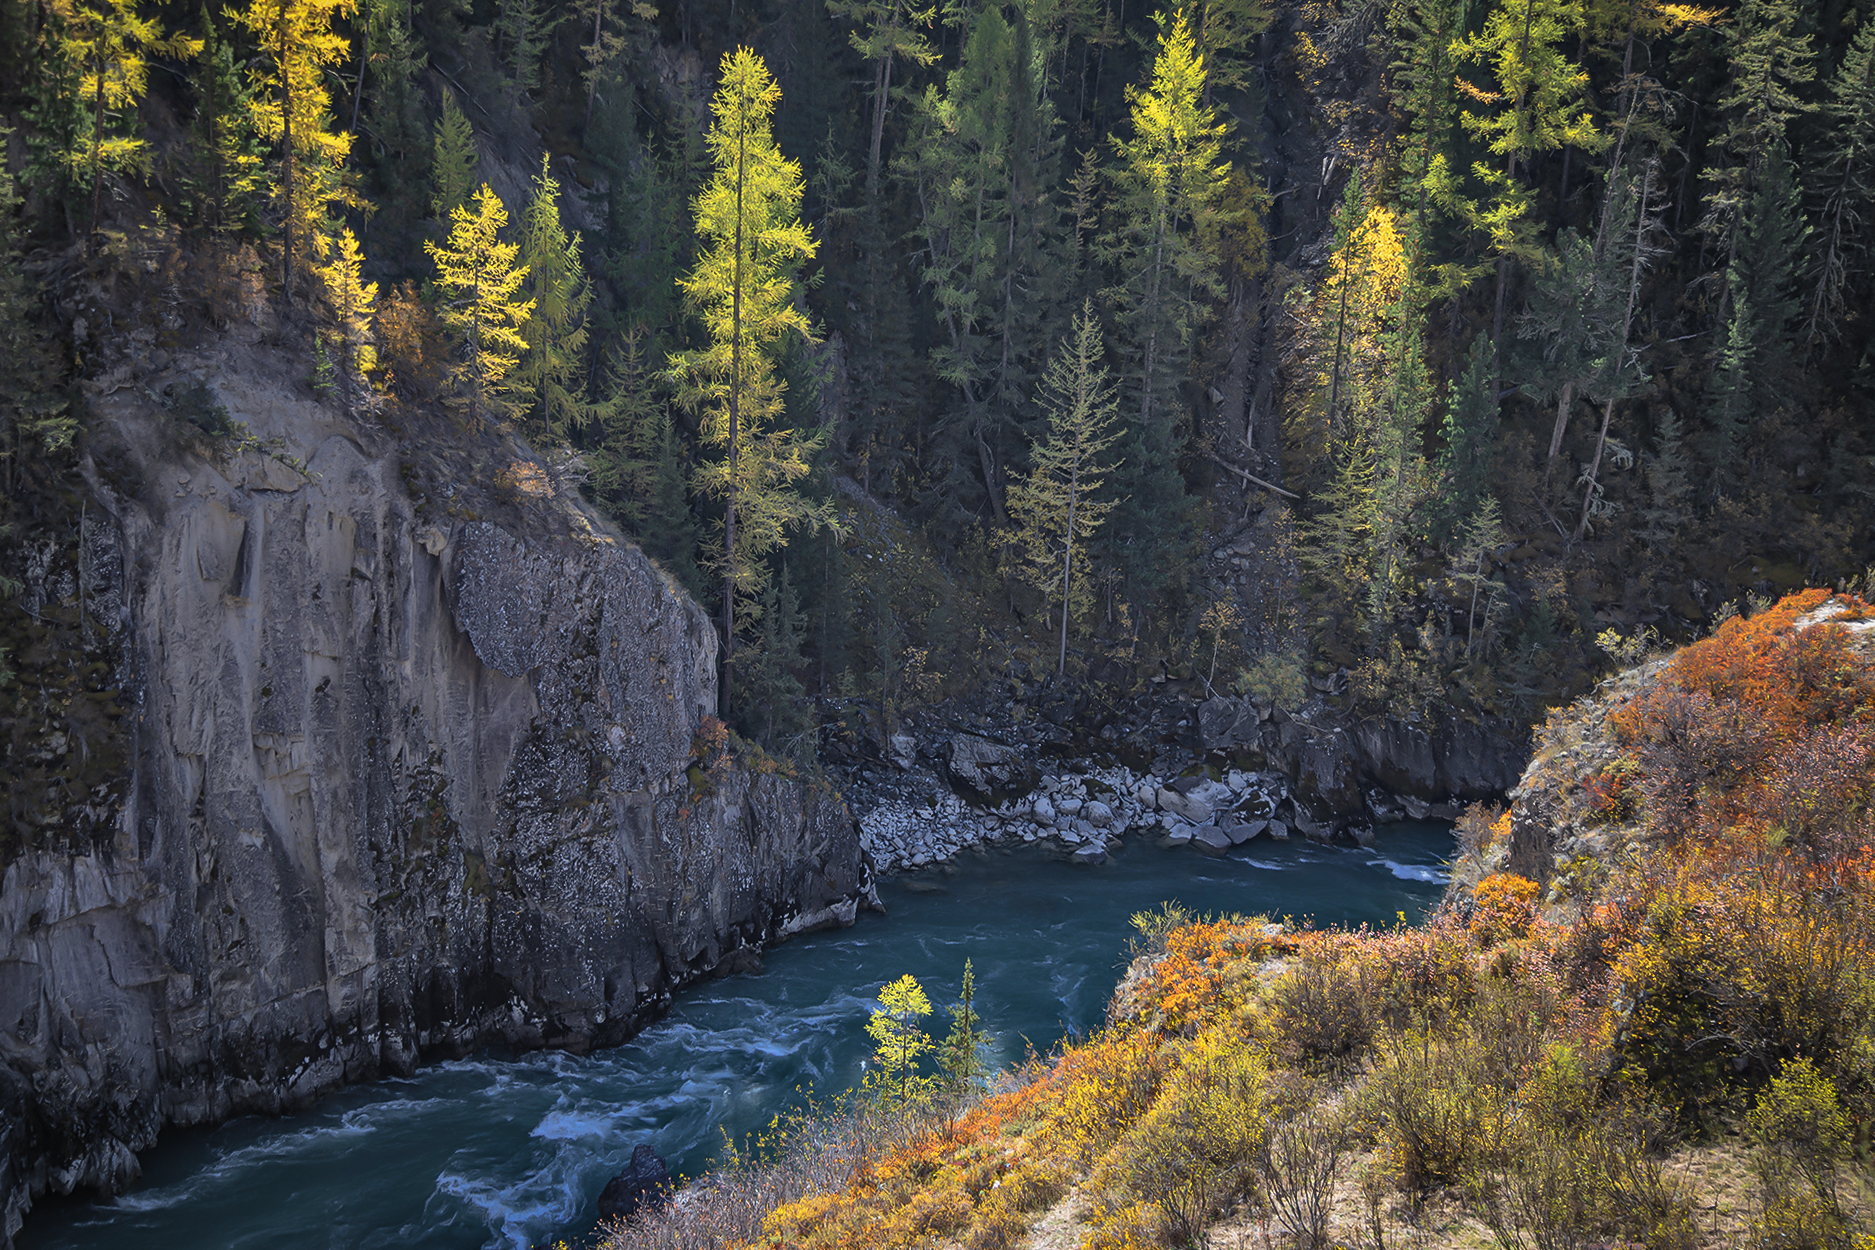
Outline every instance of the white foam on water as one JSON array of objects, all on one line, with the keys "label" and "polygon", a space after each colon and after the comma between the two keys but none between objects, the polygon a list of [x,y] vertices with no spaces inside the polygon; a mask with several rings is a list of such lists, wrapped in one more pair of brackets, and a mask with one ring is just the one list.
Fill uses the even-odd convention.
[{"label": "white foam on water", "polygon": [[1434,884],[1445,884],[1450,882],[1450,873],[1437,866],[1409,864],[1403,864],[1390,860],[1380,859],[1369,861],[1370,866],[1377,867],[1385,866],[1397,879]]},{"label": "white foam on water", "polygon": [[1265,871],[1284,871],[1288,869],[1289,865],[1270,862],[1247,858],[1243,858],[1238,861],[1246,866]]},{"label": "white foam on water", "polygon": [[556,1109],[545,1115],[530,1133],[531,1137],[555,1141],[575,1141],[587,1139],[604,1139],[612,1134],[618,1117],[612,1113],[598,1113]]},{"label": "white foam on water", "polygon": [[219,1155],[212,1164],[182,1181],[146,1191],[120,1195],[104,1205],[117,1209],[140,1212],[163,1210],[189,1201],[255,1168],[306,1153],[320,1146],[376,1132],[376,1127],[367,1123],[353,1122],[349,1112],[339,1123],[272,1135],[256,1143]]}]

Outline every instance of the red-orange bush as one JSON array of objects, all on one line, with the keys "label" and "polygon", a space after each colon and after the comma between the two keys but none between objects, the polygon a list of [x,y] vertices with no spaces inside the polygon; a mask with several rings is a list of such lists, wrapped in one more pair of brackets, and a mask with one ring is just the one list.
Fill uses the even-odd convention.
[{"label": "red-orange bush", "polygon": [[1720,835],[1735,828],[1763,834],[1785,814],[1784,831],[1801,837],[1851,811],[1869,791],[1872,763],[1860,728],[1875,720],[1875,670],[1853,650],[1845,622],[1863,619],[1870,609],[1859,598],[1839,597],[1844,609],[1830,619],[1799,626],[1799,619],[1831,599],[1829,591],[1813,590],[1794,595],[1751,617],[1727,620],[1715,636],[1682,649],[1656,683],[1608,716],[1617,739],[1635,752],[1648,825],[1669,838],[1687,834]]}]

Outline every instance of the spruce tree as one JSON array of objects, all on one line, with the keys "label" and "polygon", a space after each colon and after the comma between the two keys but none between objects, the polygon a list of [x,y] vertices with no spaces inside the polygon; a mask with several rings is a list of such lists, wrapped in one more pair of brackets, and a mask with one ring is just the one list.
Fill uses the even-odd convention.
[{"label": "spruce tree", "polygon": [[1180,580],[1189,559],[1187,509],[1191,506],[1177,465],[1190,417],[1182,396],[1193,341],[1207,306],[1224,291],[1212,246],[1218,201],[1230,172],[1221,150],[1226,126],[1204,102],[1205,62],[1183,15],[1163,16],[1148,86],[1129,90],[1132,138],[1116,141],[1114,229],[1102,239],[1100,251],[1118,281],[1103,294],[1114,308],[1126,369],[1129,433],[1122,450],[1126,462],[1114,485],[1127,496],[1112,531],[1125,537],[1115,549],[1137,596],[1151,600]]},{"label": "spruce tree", "polygon": [[1582,21],[1579,0],[1510,0],[1489,14],[1482,29],[1457,44],[1458,56],[1488,69],[1494,84],[1489,89],[1461,83],[1463,92],[1486,108],[1462,111],[1461,122],[1467,132],[1485,143],[1501,165],[1474,164],[1474,173],[1488,187],[1490,199],[1475,219],[1498,255],[1492,341],[1502,351],[1508,287],[1512,264],[1535,256],[1536,225],[1528,219],[1531,192],[1520,176],[1534,156],[1566,147],[1598,152],[1606,143],[1583,98],[1589,75],[1564,50],[1565,39]]},{"label": "spruce tree", "polygon": [[612,354],[604,395],[593,411],[600,441],[588,454],[593,497],[655,558],[693,594],[701,593],[704,585],[697,565],[698,529],[687,499],[687,454],[671,418],[666,380],[651,368],[643,329],[629,331]]},{"label": "spruce tree", "polygon": [[271,180],[266,167],[266,146],[255,127],[253,109],[253,90],[247,75],[237,68],[233,45],[206,5],[203,10],[203,36],[196,77],[198,107],[193,129],[198,175],[189,181],[199,199],[198,216],[202,225],[216,233],[256,231],[262,223],[264,202],[271,192]]},{"label": "spruce tree", "polygon": [[1051,198],[1061,140],[1038,76],[1026,17],[1018,11],[1012,24],[996,6],[985,6],[972,21],[959,66],[942,89],[932,85],[918,102],[916,133],[903,167],[918,189],[920,261],[946,340],[932,352],[935,371],[958,392],[934,434],[950,464],[981,462],[984,489],[1000,519],[1005,511],[1001,474],[1023,441],[1033,377],[1041,367],[1052,310],[1059,295],[1052,225],[1058,212]]},{"label": "spruce tree", "polygon": [[[58,382],[62,372],[53,350],[37,333],[34,324],[35,295],[22,271],[25,230],[20,217],[21,202],[11,174],[0,161],[0,469],[7,512],[27,466],[66,448],[78,427]],[[0,127],[0,152],[5,150],[11,132]],[[0,512],[0,523],[9,519]]]},{"label": "spruce tree", "polygon": [[948,1011],[952,1022],[946,1036],[938,1045],[937,1060],[940,1071],[939,1085],[949,1114],[964,1106],[981,1090],[987,1067],[983,1053],[989,1039],[981,1024],[981,1018],[974,1008],[974,973],[971,960],[967,958],[964,966],[958,1000]]},{"label": "spruce tree", "polygon": [[508,378],[529,346],[522,332],[533,311],[533,301],[520,298],[527,271],[518,261],[519,245],[501,241],[500,232],[508,220],[505,206],[486,183],[469,203],[452,211],[450,236],[442,246],[426,240],[425,249],[437,264],[437,286],[445,298],[439,314],[445,325],[458,334],[460,357],[451,374],[473,427],[485,420],[511,418],[526,401],[518,399]]},{"label": "spruce tree", "polygon": [[1867,283],[1868,217],[1875,212],[1875,21],[1864,21],[1830,83],[1830,97],[1823,110],[1829,124],[1823,140],[1823,158],[1815,168],[1812,194],[1819,206],[1819,244],[1812,263],[1811,291],[1805,309],[1805,339],[1811,346],[1836,335],[1849,302],[1847,297],[1858,278]]},{"label": "spruce tree", "polygon": [[523,290],[533,303],[533,312],[522,332],[528,345],[513,376],[517,390],[529,396],[545,437],[563,439],[587,421],[588,409],[582,378],[585,369],[588,332],[585,315],[594,295],[585,275],[578,234],[568,235],[560,219],[559,184],[551,175],[550,158],[543,153],[541,169],[534,181],[534,191],[520,221],[520,257],[529,275]]},{"label": "spruce tree", "polygon": [[547,0],[499,0],[495,27],[503,57],[516,84],[523,91],[532,92],[540,88],[543,57],[550,46],[553,30],[563,18]]},{"label": "spruce tree", "polygon": [[730,674],[738,689],[734,702],[741,725],[765,748],[799,764],[810,764],[814,756],[816,719],[797,674],[805,665],[802,649],[807,623],[791,579],[784,569],[762,587],[753,643],[740,649]]},{"label": "spruce tree", "polygon": [[852,47],[872,65],[872,120],[866,184],[870,195],[879,192],[885,118],[889,103],[895,63],[902,59],[916,66],[929,66],[938,56],[921,30],[930,26],[936,18],[935,6],[918,7],[912,0],[826,0],[830,11],[858,27],[848,36]]},{"label": "spruce tree", "polygon": [[1801,213],[1800,194],[1779,142],[1768,152],[1733,233],[1734,255],[1726,273],[1730,304],[1725,339],[1713,385],[1712,417],[1703,450],[1712,491],[1728,495],[1739,483],[1742,454],[1751,429],[1763,416],[1788,403],[1796,356],[1792,324],[1802,305],[1794,278],[1811,229]]},{"label": "spruce tree", "polygon": [[[775,370],[775,356],[791,342],[812,341],[812,329],[796,298],[800,266],[814,257],[817,245],[798,217],[803,188],[800,165],[782,155],[773,141],[772,118],[781,93],[760,57],[743,47],[724,56],[707,141],[715,172],[695,201],[694,214],[702,249],[695,267],[679,284],[709,334],[707,346],[671,357],[684,401],[703,415],[703,441],[722,456],[698,467],[699,489],[724,500],[725,518],[721,560],[724,664],[733,663],[737,599],[756,600],[767,578],[766,553],[787,544],[790,530],[831,520],[830,511],[803,498],[797,489],[820,442],[795,430],[776,428],[786,386]],[[727,681],[720,686],[727,709]]]},{"label": "spruce tree", "polygon": [[1798,33],[1800,10],[1791,0],[1742,0],[1727,29],[1726,48],[1730,66],[1730,84],[1719,102],[1725,124],[1717,144],[1730,160],[1714,163],[1707,175],[1712,185],[1704,227],[1720,241],[1729,263],[1737,255],[1738,233],[1768,163],[1787,154],[1787,130],[1792,119],[1812,109],[1799,92],[1815,78],[1814,53],[1810,35]]},{"label": "spruce tree", "polygon": [[1493,358],[1488,339],[1481,336],[1472,343],[1465,372],[1450,384],[1441,431],[1441,447],[1435,467],[1436,497],[1433,513],[1445,537],[1454,537],[1488,490],[1497,420]]},{"label": "spruce tree", "polygon": [[[406,20],[407,5],[399,0],[365,0],[367,57],[371,71],[369,90],[361,91],[369,132],[377,147],[379,181],[404,214],[415,217],[426,199],[432,144],[419,78],[428,63],[419,38]],[[362,66],[358,81],[361,90],[365,77]],[[355,117],[352,130],[361,128]]]},{"label": "spruce tree", "polygon": [[455,100],[453,92],[444,90],[441,115],[434,128],[430,210],[447,231],[455,210],[467,203],[475,187],[475,172],[479,156],[470,122]]}]

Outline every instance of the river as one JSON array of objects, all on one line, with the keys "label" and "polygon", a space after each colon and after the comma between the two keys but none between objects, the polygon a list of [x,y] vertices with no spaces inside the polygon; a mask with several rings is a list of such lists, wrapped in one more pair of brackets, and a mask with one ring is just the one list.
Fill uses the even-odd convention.
[{"label": "river", "polygon": [[466,1250],[524,1248],[536,1241],[591,1229],[598,1193],[640,1142],[649,1142],[684,1175],[702,1171],[728,1131],[739,1135],[761,1126],[808,1088],[835,1093],[857,1082],[865,1053],[869,994],[907,971],[918,978],[938,1005],[955,998],[964,958],[974,961],[979,1009],[1003,1063],[1097,1026],[1124,963],[1131,915],[1173,898],[1194,911],[1261,913],[1335,923],[1415,921],[1439,895],[1453,842],[1447,824],[1386,825],[1374,850],[1258,840],[1217,861],[1191,851],[1132,846],[1103,868],[1072,867],[1032,849],[967,852],[949,867],[881,883],[887,915],[866,914],[850,929],[807,935],[767,954],[764,973],[722,979],[685,991],[667,1017],[624,1046],[592,1055],[489,1055],[428,1066],[412,1079],[384,1081],[335,1093],[304,1113],[277,1119],[243,1118],[210,1130],[171,1130],[143,1157],[144,1177],[131,1191],[111,1201],[46,1201],[26,1219],[19,1250],[261,1250]]}]

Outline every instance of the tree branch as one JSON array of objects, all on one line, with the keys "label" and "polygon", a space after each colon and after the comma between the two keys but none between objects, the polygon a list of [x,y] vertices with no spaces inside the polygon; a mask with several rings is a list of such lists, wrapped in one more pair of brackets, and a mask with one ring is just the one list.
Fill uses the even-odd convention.
[{"label": "tree branch", "polygon": [[1281,496],[1294,500],[1300,500],[1300,496],[1295,494],[1255,476],[1212,453],[1206,453],[1207,457],[1220,466],[1254,484]]}]

